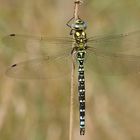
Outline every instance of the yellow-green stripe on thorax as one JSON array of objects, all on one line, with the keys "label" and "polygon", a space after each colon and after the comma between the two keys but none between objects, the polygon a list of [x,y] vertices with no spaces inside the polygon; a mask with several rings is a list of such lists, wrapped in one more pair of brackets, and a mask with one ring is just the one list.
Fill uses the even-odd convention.
[{"label": "yellow-green stripe on thorax", "polygon": [[77,45],[77,49],[80,50],[86,49],[85,48],[86,40],[87,40],[85,31],[83,30],[77,30],[76,32],[75,30],[74,36],[73,36],[75,40],[75,44]]}]

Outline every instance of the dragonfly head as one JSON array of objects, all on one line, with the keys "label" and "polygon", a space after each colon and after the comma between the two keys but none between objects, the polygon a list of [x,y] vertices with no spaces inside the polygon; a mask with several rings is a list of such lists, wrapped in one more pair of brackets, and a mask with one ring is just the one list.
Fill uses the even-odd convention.
[{"label": "dragonfly head", "polygon": [[85,30],[87,28],[87,24],[82,20],[80,19],[79,19],[75,20],[75,21],[71,26],[73,30]]}]

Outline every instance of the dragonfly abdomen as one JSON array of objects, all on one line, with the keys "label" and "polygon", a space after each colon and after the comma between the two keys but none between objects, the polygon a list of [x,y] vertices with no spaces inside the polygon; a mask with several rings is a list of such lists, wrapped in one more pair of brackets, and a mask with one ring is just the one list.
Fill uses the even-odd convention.
[{"label": "dragonfly abdomen", "polygon": [[80,135],[84,135],[85,133],[85,84],[84,69],[84,64],[85,52],[86,54],[85,50],[80,50],[77,52],[78,68],[78,86],[79,100],[79,104],[80,120]]}]

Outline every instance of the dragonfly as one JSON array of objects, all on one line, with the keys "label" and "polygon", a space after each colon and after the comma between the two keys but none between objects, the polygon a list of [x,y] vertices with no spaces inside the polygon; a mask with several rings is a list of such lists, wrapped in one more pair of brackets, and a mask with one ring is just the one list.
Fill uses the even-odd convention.
[{"label": "dragonfly", "polygon": [[[72,55],[76,61],[78,70],[78,86],[79,108],[80,134],[81,135],[85,135],[85,92],[86,91],[85,84],[85,70],[84,72],[85,65],[89,60],[90,68],[94,67],[92,70],[100,74],[115,75],[135,74],[139,74],[140,70],[140,30],[122,34],[110,35],[102,35],[90,37],[88,38],[86,33],[87,25],[85,21],[79,18],[70,23],[72,20],[68,20],[67,26],[70,27],[70,37],[57,37],[53,38],[45,36],[37,36],[31,35],[17,34],[13,33],[8,35],[3,38],[3,41],[6,46],[10,46],[11,51],[12,50],[16,49],[18,53],[24,51],[30,53],[36,54],[37,51],[40,50],[41,57],[23,61],[12,64],[7,70],[6,73],[8,76],[16,78],[25,78],[33,79],[31,78],[45,79],[49,79],[53,78],[62,77],[70,72],[69,70],[69,66]],[[97,68],[94,66],[97,65]]]}]

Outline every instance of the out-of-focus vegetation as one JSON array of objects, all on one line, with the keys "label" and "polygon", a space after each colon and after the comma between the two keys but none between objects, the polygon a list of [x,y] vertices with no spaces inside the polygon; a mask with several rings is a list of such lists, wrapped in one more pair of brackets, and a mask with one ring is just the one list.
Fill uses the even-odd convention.
[{"label": "out-of-focus vegetation", "polygon": [[[10,45],[6,48],[1,41],[0,48],[0,126],[0,140],[61,140],[68,139],[69,125],[69,108],[70,86],[70,76],[61,79],[45,80],[21,80],[10,78],[5,75],[5,71],[9,65],[28,59],[33,55],[35,58],[34,50],[29,50],[25,57],[24,52],[13,51]],[[139,79],[138,75],[134,76],[129,75],[125,77],[118,76],[100,76],[93,73],[94,65],[89,71],[87,65],[86,80],[86,86],[87,90],[86,95],[86,105],[87,109],[86,122],[86,135],[82,137],[79,135],[78,104],[77,92],[75,92],[75,100],[74,139],[99,140],[140,140],[140,92]],[[10,33],[20,33],[24,34],[56,36],[64,37],[69,35],[69,29],[66,25],[66,22],[72,17],[73,11],[73,1],[69,0],[26,0],[22,1],[16,0],[0,0],[0,36],[1,38]],[[89,35],[112,34],[131,31],[140,29],[140,19],[139,15],[140,11],[140,0],[85,0],[80,10],[80,16],[88,22],[87,34]],[[17,50],[21,46],[16,46]]]}]

